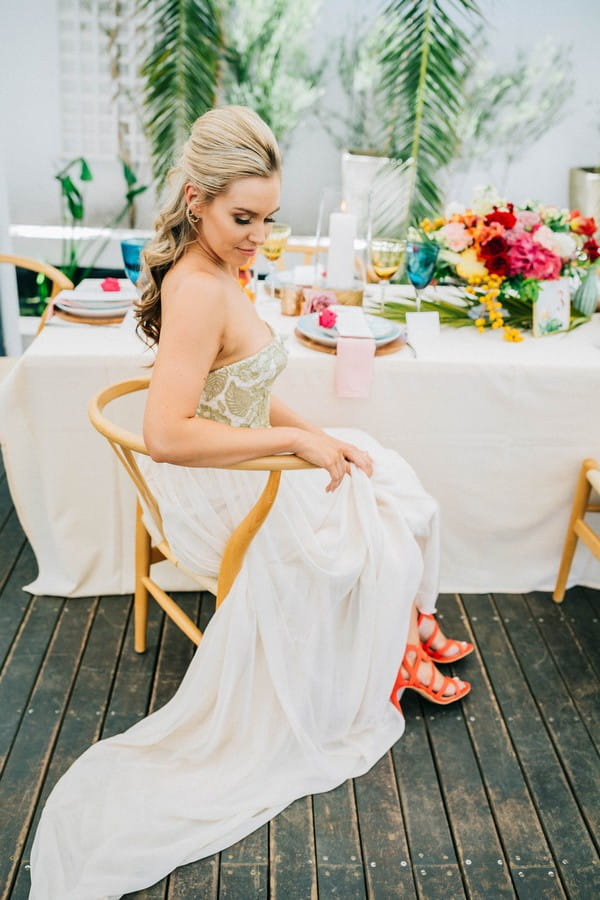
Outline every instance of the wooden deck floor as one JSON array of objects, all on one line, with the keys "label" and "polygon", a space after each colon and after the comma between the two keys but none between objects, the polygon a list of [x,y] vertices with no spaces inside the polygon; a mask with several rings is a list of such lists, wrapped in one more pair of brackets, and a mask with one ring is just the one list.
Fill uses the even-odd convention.
[{"label": "wooden deck floor", "polygon": [[[456,669],[475,685],[463,704],[443,709],[407,696],[403,703],[407,724],[405,736],[368,774],[327,794],[300,799],[269,824],[223,853],[179,870],[153,888],[128,896],[146,900],[247,900],[270,897],[279,900],[425,898],[591,898],[599,895],[600,723],[598,703],[600,592],[573,588],[560,608],[546,594],[445,596],[440,604],[448,631],[474,639],[479,650]],[[132,652],[131,598],[111,596],[72,600],[31,596],[20,589],[35,576],[35,562],[12,508],[4,475],[0,477],[0,897],[25,900],[29,886],[28,862],[32,836],[45,796],[70,763],[95,740],[122,731],[173,695],[190,658],[193,647],[155,612],[151,619],[150,650],[141,657]],[[184,605],[205,625],[212,612],[211,595],[185,595]]]}]

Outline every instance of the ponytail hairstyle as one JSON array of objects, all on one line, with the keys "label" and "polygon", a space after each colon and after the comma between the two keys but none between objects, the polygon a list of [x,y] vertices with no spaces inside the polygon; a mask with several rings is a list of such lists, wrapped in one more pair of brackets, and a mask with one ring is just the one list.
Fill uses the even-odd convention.
[{"label": "ponytail hairstyle", "polygon": [[161,286],[166,273],[196,239],[198,218],[188,206],[185,196],[185,184],[193,183],[202,198],[209,203],[225,191],[235,179],[247,177],[269,177],[281,172],[281,159],[274,135],[264,121],[253,110],[240,106],[225,106],[210,110],[195,121],[178,164],[169,172],[168,179],[171,190],[170,198],[156,219],[154,237],[144,249],[142,256],[142,295],[136,307],[137,328],[149,345],[158,343],[161,325]]}]

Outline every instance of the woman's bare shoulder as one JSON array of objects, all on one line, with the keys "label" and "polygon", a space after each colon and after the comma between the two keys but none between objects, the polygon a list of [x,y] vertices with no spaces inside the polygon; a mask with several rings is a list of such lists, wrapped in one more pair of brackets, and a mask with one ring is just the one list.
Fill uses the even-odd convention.
[{"label": "woman's bare shoulder", "polygon": [[226,287],[219,276],[203,270],[187,266],[180,268],[174,267],[165,277],[161,291],[163,321],[167,322],[171,317],[184,318],[189,322],[203,320],[208,316],[216,323],[222,325],[225,319]]}]

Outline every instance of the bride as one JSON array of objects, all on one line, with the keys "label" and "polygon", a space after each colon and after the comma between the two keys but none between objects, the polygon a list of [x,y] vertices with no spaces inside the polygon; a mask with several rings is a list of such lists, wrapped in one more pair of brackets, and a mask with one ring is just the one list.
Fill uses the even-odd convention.
[{"label": "bride", "polygon": [[138,311],[139,329],[158,348],[144,418],[145,473],[158,500],[167,539],[184,566],[215,576],[228,535],[257,499],[265,475],[211,468],[265,455],[292,452],[320,468],[284,474],[273,510],[251,545],[228,598],[216,612],[174,698],[165,706],[122,734],[91,746],[58,782],[44,809],[33,847],[31,900],[105,900],[152,885],[175,867],[218,852],[253,831],[301,795],[328,790],[367,771],[402,735],[404,724],[398,697],[408,687],[437,703],[453,703],[470,691],[469,683],[442,675],[432,661],[453,662],[472,652],[472,644],[446,639],[434,618],[438,572],[438,510],[405,460],[359,430],[323,431],[304,420],[269,392],[287,357],[281,341],[259,316],[237,281],[237,271],[266,239],[279,205],[280,157],[273,134],[261,119],[245,107],[226,107],[209,111],[194,124],[179,165],[172,173],[172,198],[157,219],[156,236],[144,252],[144,288]]}]

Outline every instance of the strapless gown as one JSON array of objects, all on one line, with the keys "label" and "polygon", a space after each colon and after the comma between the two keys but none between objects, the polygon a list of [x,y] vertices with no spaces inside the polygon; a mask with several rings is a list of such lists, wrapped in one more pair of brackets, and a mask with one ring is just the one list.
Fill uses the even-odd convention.
[{"label": "strapless gown", "polygon": [[[156,883],[176,867],[226,848],[266,822],[301,795],[325,791],[365,772],[401,737],[405,721],[388,700],[406,642],[411,603],[430,613],[435,610],[439,563],[437,507],[405,460],[360,431],[342,429],[330,432],[369,451],[375,463],[371,479],[355,468],[334,493],[325,493],[328,475],[321,470],[283,473],[278,497],[266,522],[253,541],[231,593],[213,617],[175,696],[162,708],[125,732],[90,747],[56,784],[43,811],[32,851],[30,900],[109,900]],[[216,575],[220,554],[231,531],[252,505],[264,485],[266,474],[180,467],[144,459],[145,473],[159,501],[166,535],[176,554],[192,570]],[[277,338],[251,357],[210,373],[196,414],[241,427],[268,427],[270,386],[285,363],[285,351]]]}]

